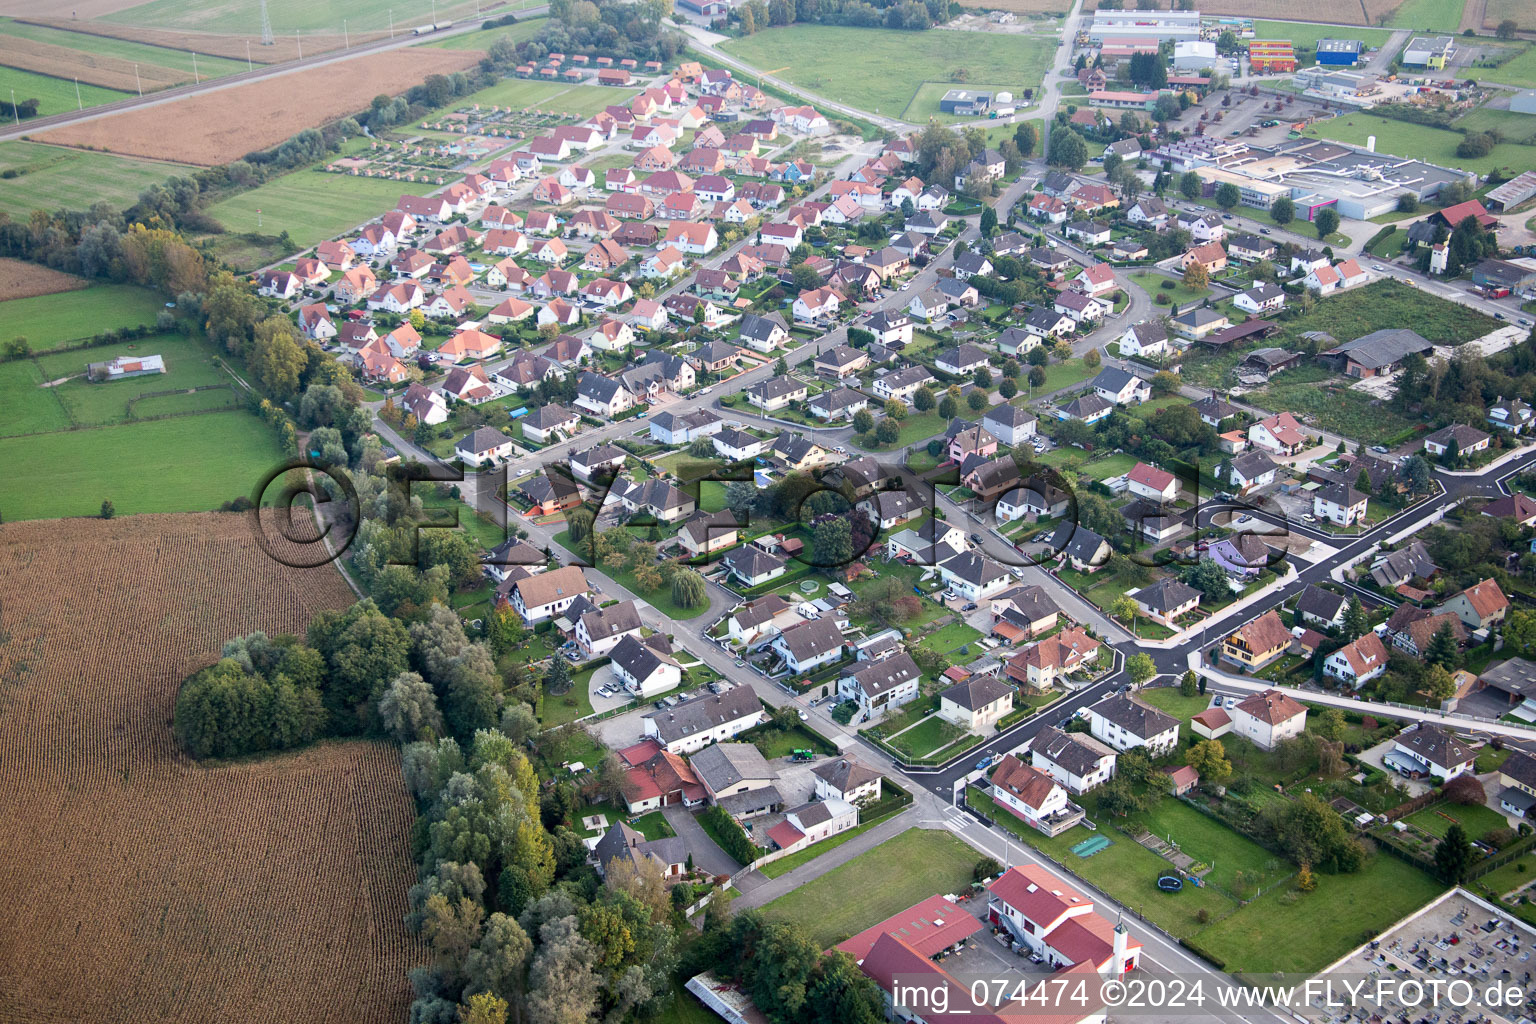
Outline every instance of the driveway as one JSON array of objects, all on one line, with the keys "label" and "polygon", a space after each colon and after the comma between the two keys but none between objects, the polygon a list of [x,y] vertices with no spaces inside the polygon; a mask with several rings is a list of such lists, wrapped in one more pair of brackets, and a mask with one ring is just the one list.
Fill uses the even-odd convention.
[{"label": "driveway", "polygon": [[742,867],[716,844],[702,828],[689,810],[679,805],[663,808],[664,816],[679,837],[684,840],[695,867],[716,876],[733,874]]}]

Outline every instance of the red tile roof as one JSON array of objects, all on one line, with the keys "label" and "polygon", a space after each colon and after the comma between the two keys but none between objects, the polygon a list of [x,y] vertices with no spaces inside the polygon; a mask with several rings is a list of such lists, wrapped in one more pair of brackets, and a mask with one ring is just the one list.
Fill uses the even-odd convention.
[{"label": "red tile roof", "polygon": [[932,957],[981,930],[982,924],[977,918],[940,895],[934,895],[851,937],[838,945],[837,949],[847,953],[856,961],[864,959],[881,935],[892,935],[924,957]]}]

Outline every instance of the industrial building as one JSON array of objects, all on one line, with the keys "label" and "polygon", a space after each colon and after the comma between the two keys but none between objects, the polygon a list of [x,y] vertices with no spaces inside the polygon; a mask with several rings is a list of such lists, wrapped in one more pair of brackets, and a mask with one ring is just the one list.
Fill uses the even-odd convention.
[{"label": "industrial building", "polygon": [[1316,68],[1304,69],[1296,74],[1295,81],[1304,87],[1304,95],[1345,103],[1363,109],[1372,107],[1381,95],[1378,76],[1369,73],[1334,69],[1320,65]]},{"label": "industrial building", "polygon": [[1201,39],[1200,13],[1195,11],[1115,11],[1097,9],[1087,31],[1091,43],[1098,45],[1116,37],[1148,38],[1157,40],[1190,41]]},{"label": "industrial building", "polygon": [[1352,66],[1359,62],[1364,48],[1361,41],[1344,39],[1319,39],[1316,50],[1316,60],[1319,65],[1339,67]]},{"label": "industrial building", "polygon": [[986,114],[990,110],[993,98],[991,93],[974,91],[965,89],[951,89],[940,99],[940,108],[943,113],[962,116],[973,116]]},{"label": "industrial building", "polygon": [[1279,197],[1287,194],[1295,205],[1297,218],[1311,220],[1321,208],[1334,204],[1342,217],[1365,220],[1394,209],[1400,195],[1410,194],[1420,201],[1432,199],[1447,183],[1475,181],[1475,176],[1463,170],[1446,168],[1406,157],[1378,153],[1327,140],[1302,138],[1285,142],[1271,149],[1248,146],[1240,142],[1203,137],[1168,143],[1149,154],[1149,159],[1176,172],[1192,169],[1201,177],[1208,195],[1226,181],[1238,185],[1243,204],[1265,210]]},{"label": "industrial building", "polygon": [[1198,71],[1219,66],[1215,42],[1207,41],[1181,41],[1174,44],[1173,68],[1178,71]]},{"label": "industrial building", "polygon": [[1496,212],[1503,212],[1514,208],[1536,196],[1536,171],[1526,171],[1489,192],[1484,200],[1487,209]]},{"label": "industrial building", "polygon": [[1426,36],[1412,38],[1403,50],[1400,63],[1407,66],[1420,66],[1432,69],[1444,69],[1456,52],[1453,38],[1449,36]]},{"label": "industrial building", "polygon": [[1268,40],[1264,41],[1255,40],[1249,43],[1249,60],[1252,72],[1260,74],[1275,73],[1290,73],[1296,69],[1296,61],[1293,44],[1289,41]]}]

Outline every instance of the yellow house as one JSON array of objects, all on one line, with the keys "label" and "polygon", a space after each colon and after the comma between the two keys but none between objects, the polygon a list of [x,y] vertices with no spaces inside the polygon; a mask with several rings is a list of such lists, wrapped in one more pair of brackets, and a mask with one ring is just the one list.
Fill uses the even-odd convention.
[{"label": "yellow house", "polygon": [[1271,610],[1244,625],[1221,642],[1221,657],[1249,669],[1257,669],[1276,659],[1286,651],[1293,639],[1276,612]]}]

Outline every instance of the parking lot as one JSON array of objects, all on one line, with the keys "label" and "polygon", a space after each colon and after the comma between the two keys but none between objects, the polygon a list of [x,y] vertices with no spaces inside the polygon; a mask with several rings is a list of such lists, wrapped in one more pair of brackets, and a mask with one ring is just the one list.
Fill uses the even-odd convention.
[{"label": "parking lot", "polygon": [[[1533,976],[1532,949],[1536,947],[1536,931],[1498,909],[1458,888],[1337,964],[1326,973],[1357,978],[1366,974],[1370,990],[1375,992],[1379,981],[1433,983],[1467,982],[1479,994],[1491,985],[1518,986],[1528,993]],[[1513,1021],[1527,1018],[1528,1004],[1511,1007],[1474,1005],[1457,1012],[1442,1011],[1426,1018],[1423,1006],[1409,1006],[1390,996],[1395,986],[1388,986],[1386,1000],[1379,1005],[1344,1007],[1324,1005],[1321,996],[1299,1011],[1302,1018],[1319,1024],[1343,1024],[1351,1020],[1471,1020]]]}]

